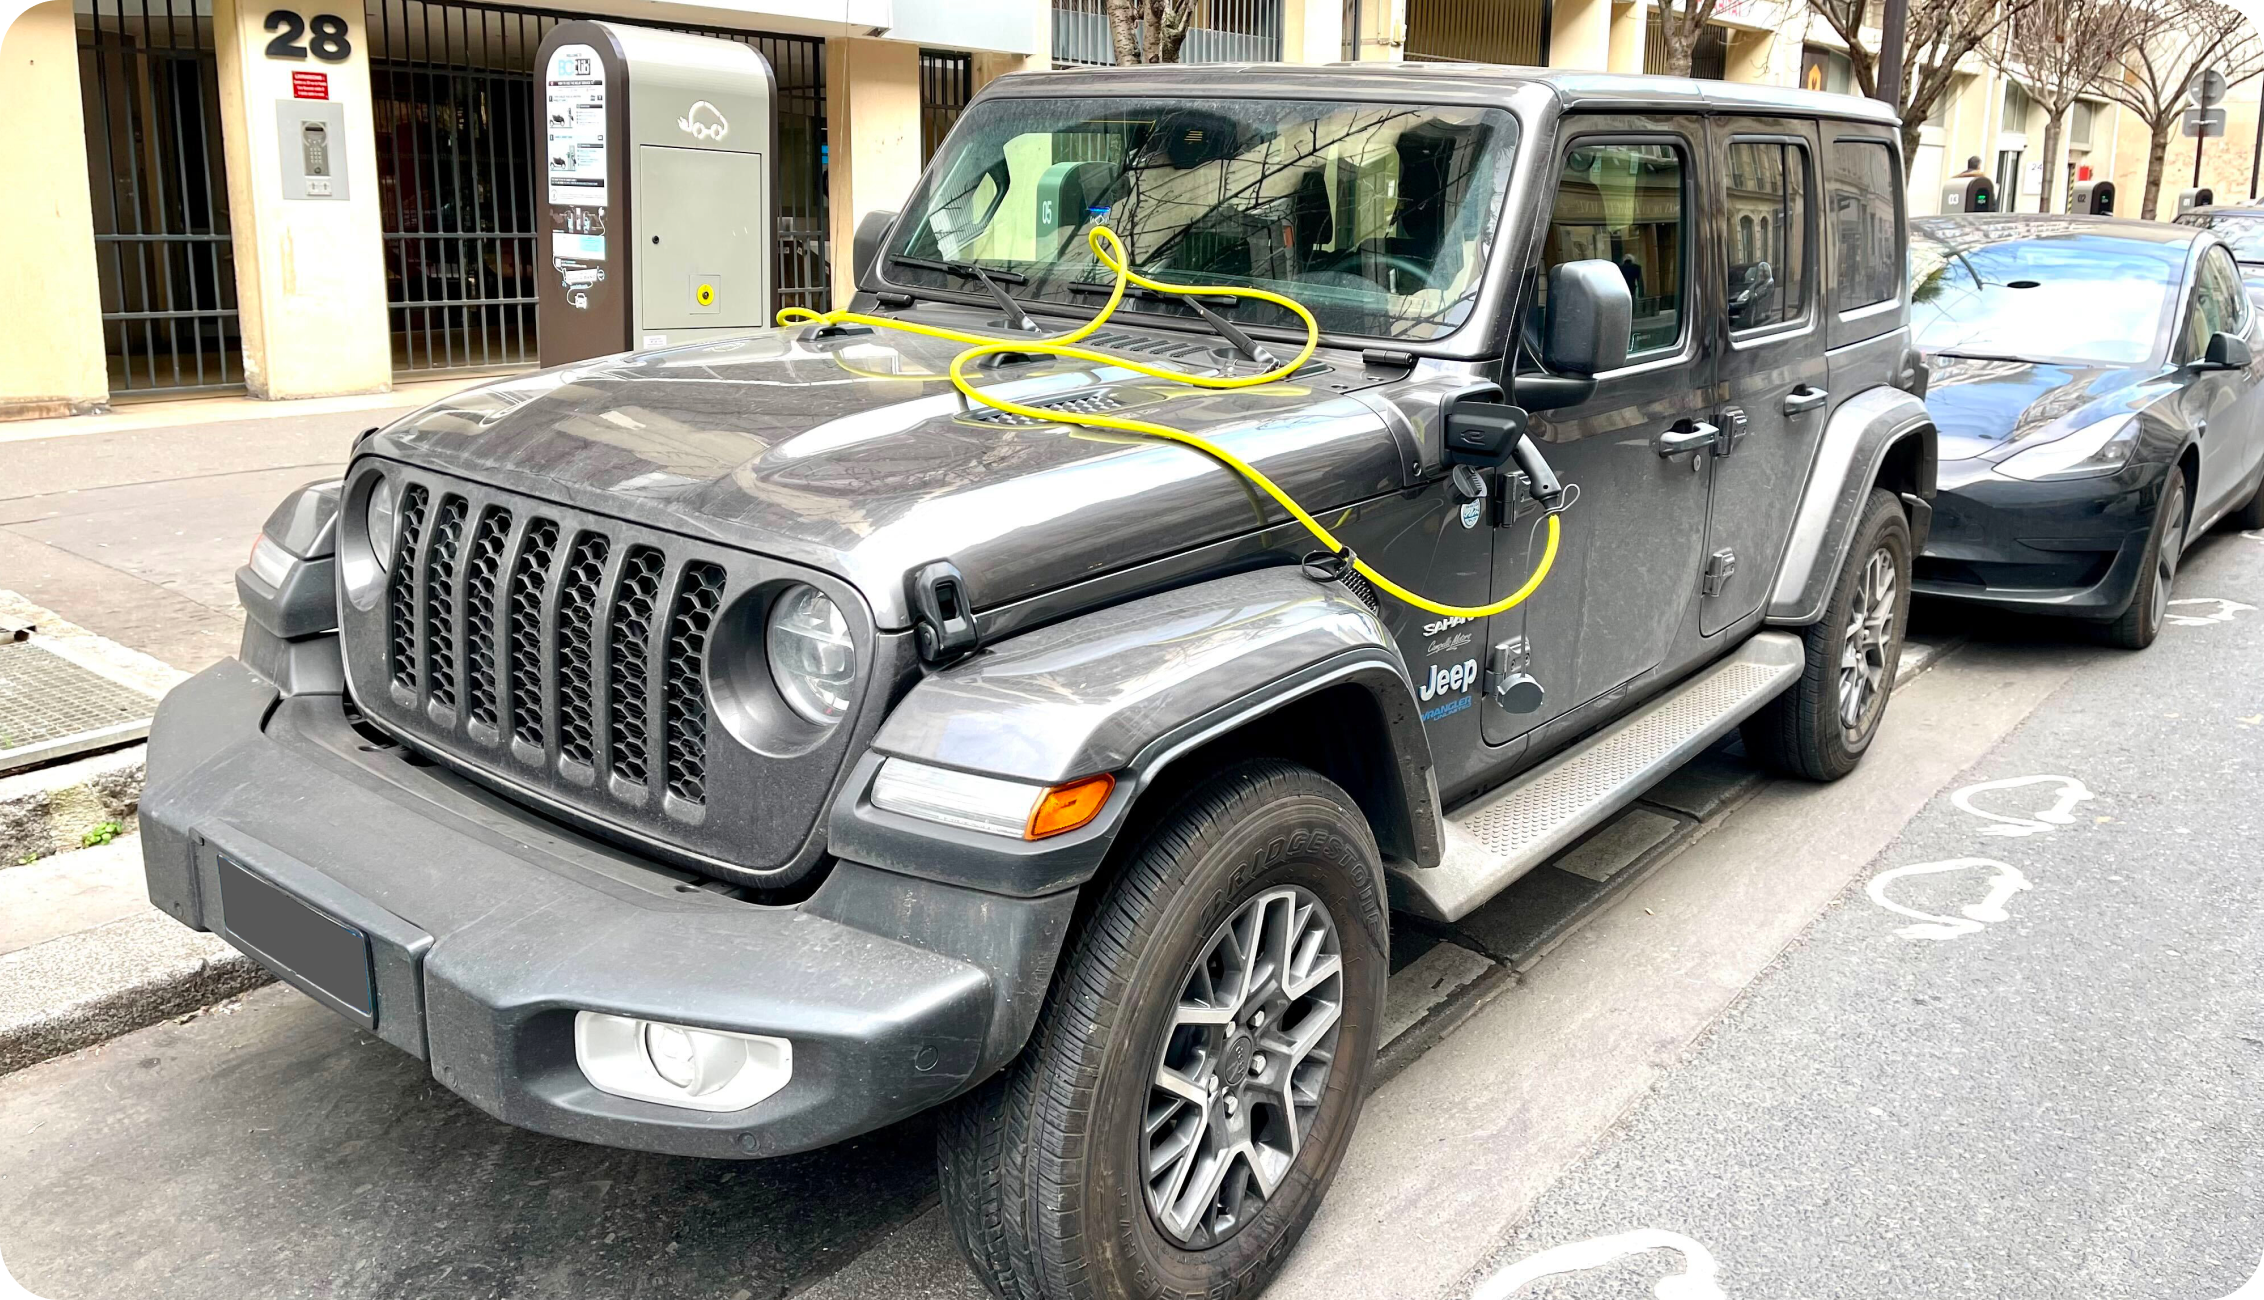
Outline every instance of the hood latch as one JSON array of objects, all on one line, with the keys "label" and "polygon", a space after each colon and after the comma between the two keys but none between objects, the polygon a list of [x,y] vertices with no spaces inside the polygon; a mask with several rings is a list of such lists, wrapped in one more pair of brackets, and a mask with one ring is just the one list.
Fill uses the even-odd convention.
[{"label": "hood latch", "polygon": [[907,586],[920,658],[929,663],[946,663],[978,648],[980,638],[964,576],[952,561],[942,560],[923,565],[908,576]]}]

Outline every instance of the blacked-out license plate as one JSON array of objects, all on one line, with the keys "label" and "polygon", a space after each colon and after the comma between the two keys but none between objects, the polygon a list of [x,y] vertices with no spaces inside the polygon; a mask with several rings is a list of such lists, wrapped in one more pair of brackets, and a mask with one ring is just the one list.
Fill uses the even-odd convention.
[{"label": "blacked-out license plate", "polygon": [[374,1016],[368,941],[364,934],[315,910],[290,894],[224,857],[217,860],[224,914],[228,931],[270,962],[302,978],[364,1016]]}]

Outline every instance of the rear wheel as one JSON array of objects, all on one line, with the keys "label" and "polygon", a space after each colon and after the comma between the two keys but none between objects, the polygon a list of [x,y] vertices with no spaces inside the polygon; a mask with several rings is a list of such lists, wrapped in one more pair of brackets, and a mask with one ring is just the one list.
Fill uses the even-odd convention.
[{"label": "rear wheel", "polygon": [[1024,1055],[947,1118],[938,1148],[944,1194],[955,1234],[993,1293],[1010,1299],[1255,1295],[1278,1269],[1317,1208],[1350,1139],[1371,1066],[1389,961],[1381,859],[1366,822],[1345,792],[1310,770],[1266,759],[1229,768],[1148,836],[1081,925]]},{"label": "rear wheel", "polygon": [[1807,659],[1800,680],[1745,723],[1742,732],[1749,756],[1770,769],[1814,780],[1836,780],[1854,769],[1875,734],[1891,694],[1906,631],[1911,549],[1908,521],[1895,495],[1874,489],[1823,620],[1803,630]]},{"label": "rear wheel", "polygon": [[2182,555],[2187,519],[2188,490],[2183,469],[2172,469],[2148,537],[2145,563],[2128,609],[2120,617],[2104,625],[2102,635],[2109,644],[2132,650],[2144,649],[2154,641],[2164,623],[2176,573]]}]

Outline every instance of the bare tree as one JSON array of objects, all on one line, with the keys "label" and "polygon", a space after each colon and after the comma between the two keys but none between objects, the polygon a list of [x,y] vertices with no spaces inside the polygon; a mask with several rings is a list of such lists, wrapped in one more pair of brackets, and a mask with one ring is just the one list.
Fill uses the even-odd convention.
[{"label": "bare tree", "polygon": [[[2005,39],[1985,46],[1987,57],[2010,79],[2020,83],[2047,114],[2042,153],[2047,173],[2057,158],[2066,116],[2082,93],[2096,91],[2112,70],[2118,72],[2124,55],[2143,39],[2154,18],[2147,0],[2036,0],[2005,28]],[[2064,202],[2063,185],[2048,173],[2041,198],[2042,211],[2057,211]]]},{"label": "bare tree", "polygon": [[2147,22],[2127,45],[2120,76],[2109,76],[2101,87],[2104,93],[2138,119],[2149,130],[2149,149],[2143,198],[2133,214],[2150,219],[2157,211],[2169,138],[2180,121],[2196,76],[2212,68],[2223,73],[2230,84],[2248,79],[2264,67],[2264,46],[2246,15],[2215,0],[2160,0],[2147,9]]},{"label": "bare tree", "polygon": [[[1910,0],[1899,111],[1906,176],[1916,157],[1919,129],[1955,84],[1958,62],[1988,41],[2008,22],[2029,8],[2037,0]],[[1878,79],[1878,52],[1866,43],[1865,19],[1870,5],[1864,0],[1808,0],[1809,6],[1845,44],[1860,94],[1876,98]]]},{"label": "bare tree", "polygon": [[1177,63],[1199,0],[1107,0],[1108,23],[1118,66]]},{"label": "bare tree", "polygon": [[1664,43],[1665,65],[1662,70],[1665,75],[1687,77],[1691,75],[1695,50],[1716,8],[1716,0],[1656,0]]}]

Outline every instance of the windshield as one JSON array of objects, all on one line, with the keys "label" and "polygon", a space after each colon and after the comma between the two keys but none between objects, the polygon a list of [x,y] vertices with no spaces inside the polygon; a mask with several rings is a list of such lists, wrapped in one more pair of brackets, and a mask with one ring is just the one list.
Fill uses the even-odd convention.
[{"label": "windshield", "polygon": [[1924,221],[1914,223],[1911,249],[1913,339],[1922,350],[1955,352],[1971,356],[2116,365],[2142,364],[2153,357],[2165,315],[2174,302],[2188,251],[2183,244],[2123,238],[2073,226],[2059,233],[2041,225],[1970,225]]},{"label": "windshield", "polygon": [[2184,218],[2183,223],[2211,230],[2229,245],[2237,261],[2245,263],[2264,263],[2264,216],[2202,214]]},{"label": "windshield", "polygon": [[[1451,332],[1471,316],[1513,158],[1515,121],[1499,109],[1264,100],[1001,99],[968,110],[908,211],[885,274],[897,284],[979,292],[964,266],[980,266],[1018,299],[1098,308],[1113,277],[1088,248],[1087,231],[1104,222],[1124,239],[1135,269],[1160,280],[1259,287],[1297,299],[1333,334],[1429,340]],[[1212,305],[1239,324],[1303,328],[1290,312],[1259,301],[1216,299]],[[1190,315],[1184,303],[1127,300],[1125,310]]]}]

